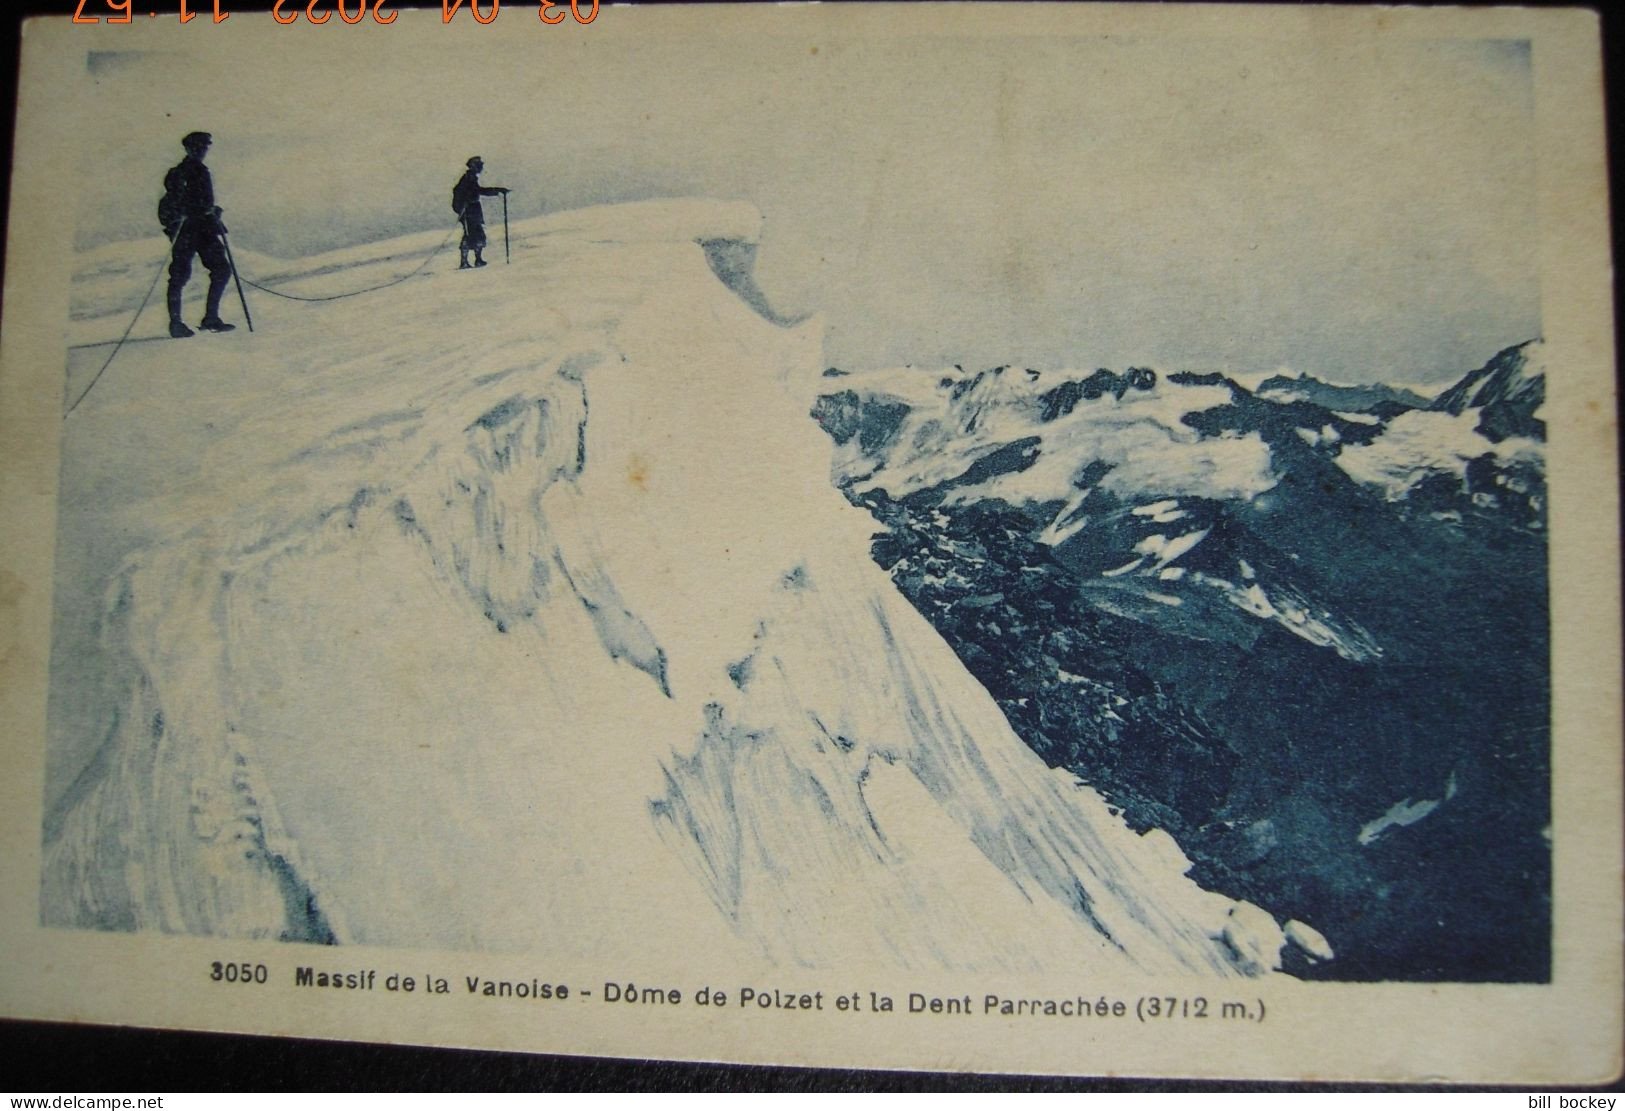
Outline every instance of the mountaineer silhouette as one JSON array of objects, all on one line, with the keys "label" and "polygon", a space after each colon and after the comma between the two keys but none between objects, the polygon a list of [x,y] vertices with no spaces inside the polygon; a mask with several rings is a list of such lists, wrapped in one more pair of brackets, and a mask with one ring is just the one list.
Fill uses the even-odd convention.
[{"label": "mountaineer silhouette", "polygon": [[487,242],[484,226],[484,215],[479,197],[503,195],[509,192],[506,187],[482,186],[478,180],[484,165],[479,155],[467,159],[467,170],[454,186],[451,205],[461,221],[463,233],[460,245],[460,269],[471,268],[467,257],[471,250],[475,255],[474,268],[487,265],[482,255]]},{"label": "mountaineer silhouette", "polygon": [[222,210],[215,202],[211,175],[204,162],[212,141],[208,132],[191,132],[181,140],[187,156],[165,174],[165,192],[159,203],[158,217],[172,245],[167,294],[171,337],[182,338],[195,334],[181,319],[182,296],[191,275],[193,256],[200,257],[209,273],[206,312],[199,326],[207,331],[228,332],[235,328],[221,319],[219,313],[220,302],[232,271],[223,238],[226,230],[220,218]]}]

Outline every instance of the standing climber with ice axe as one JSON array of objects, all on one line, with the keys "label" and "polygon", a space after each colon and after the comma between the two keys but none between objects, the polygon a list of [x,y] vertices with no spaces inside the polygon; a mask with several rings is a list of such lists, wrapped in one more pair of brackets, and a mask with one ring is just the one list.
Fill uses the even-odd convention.
[{"label": "standing climber with ice axe", "polygon": [[[181,319],[182,296],[190,278],[193,256],[200,257],[209,273],[206,313],[199,327],[212,332],[229,332],[235,328],[221,319],[218,309],[228,280],[234,272],[225,241],[226,230],[220,218],[222,210],[215,204],[212,177],[203,163],[212,141],[208,132],[191,132],[181,140],[187,156],[165,175],[165,192],[159,203],[158,218],[172,245],[167,294],[171,338],[191,337],[194,333]],[[246,298],[242,305],[247,319]]]},{"label": "standing climber with ice axe", "polygon": [[468,252],[473,251],[475,258],[473,266],[482,267],[486,265],[482,254],[487,242],[480,196],[504,196],[504,229],[506,238],[506,200],[507,188],[482,186],[477,178],[483,169],[483,160],[477,156],[467,159],[467,170],[454,187],[451,205],[462,223],[463,233],[460,245],[460,269],[469,269]]}]

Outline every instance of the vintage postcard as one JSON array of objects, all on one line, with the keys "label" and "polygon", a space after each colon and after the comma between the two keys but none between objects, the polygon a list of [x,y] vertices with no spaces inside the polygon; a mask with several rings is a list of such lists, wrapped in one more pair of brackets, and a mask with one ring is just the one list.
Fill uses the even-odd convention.
[{"label": "vintage postcard", "polygon": [[3,726],[0,1012],[18,1017],[637,1058],[1055,1074],[1548,1084],[1617,1076],[1621,1043],[1620,621],[1610,261],[1598,25],[1589,12],[1071,5],[620,6],[481,0],[408,11],[383,0],[313,0],[233,13],[230,0],[84,0],[77,15],[26,24],[0,343],[0,720]]}]

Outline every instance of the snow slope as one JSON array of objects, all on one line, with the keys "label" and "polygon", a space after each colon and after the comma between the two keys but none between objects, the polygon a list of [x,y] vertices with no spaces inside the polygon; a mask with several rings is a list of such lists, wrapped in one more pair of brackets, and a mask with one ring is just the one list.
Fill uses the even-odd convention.
[{"label": "snow slope", "polygon": [[1502,468],[1521,463],[1539,467],[1544,461],[1543,444],[1529,437],[1509,437],[1493,443],[1476,430],[1481,418],[1478,409],[1469,409],[1461,413],[1415,410],[1396,415],[1386,426],[1384,434],[1368,444],[1345,447],[1336,460],[1344,472],[1363,485],[1380,490],[1389,502],[1401,500],[1421,482],[1433,475],[1447,475],[1459,486],[1465,484],[1471,461],[1489,456]]},{"label": "snow slope", "polygon": [[[782,329],[751,310],[744,267],[759,219],[745,207],[686,202],[558,214],[516,226],[514,265],[458,274],[450,253],[390,291],[312,305],[255,297],[257,333],[128,345],[65,426],[51,776],[42,907],[49,924],[402,945],[527,950],[675,961],[699,948],[792,964],[1037,970],[1100,967],[1257,973],[1277,964],[1285,937],[1267,913],[1197,887],[1168,835],[1132,833],[1092,790],[1042,763],[1011,730],[994,702],[867,555],[874,522],[828,485],[830,444],[805,415],[819,384],[819,324]],[[434,235],[285,265],[277,286],[312,297],[375,284],[415,267]],[[104,252],[83,284],[80,328],[102,335],[139,301],[143,276]],[[64,395],[76,398],[106,353],[78,351]]]}]

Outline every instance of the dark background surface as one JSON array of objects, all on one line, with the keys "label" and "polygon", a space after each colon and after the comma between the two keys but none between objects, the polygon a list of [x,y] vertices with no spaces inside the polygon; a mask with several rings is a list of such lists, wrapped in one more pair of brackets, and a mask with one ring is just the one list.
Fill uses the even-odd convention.
[{"label": "dark background surface", "polygon": [[[580,1058],[0,1020],[0,1060],[5,1060],[3,1089],[44,1094],[99,1092],[155,1093],[185,1091],[788,1091],[795,1092],[1036,1091],[1057,1092],[1126,1091],[1438,1090],[1423,1086],[1373,1086],[1012,1076],[781,1068]],[[8,152],[12,148],[21,20],[32,15],[72,15],[77,0],[24,0],[5,15],[0,56],[9,65],[4,80],[8,100],[0,114],[0,138]],[[1620,14],[1600,10],[1609,119],[1611,180],[1619,181],[1622,168],[1616,121],[1625,116],[1618,77],[1625,65]],[[231,12],[269,9],[269,0],[231,0]],[[7,157],[3,197],[9,219],[10,161]],[[1526,3],[1522,6],[1597,8],[1593,5]],[[1619,257],[1619,218],[1615,209],[1614,256]],[[392,0],[392,7],[438,6]],[[1625,1090],[1618,1078],[1602,1090]],[[195,9],[204,10],[208,0],[192,0]]]}]

